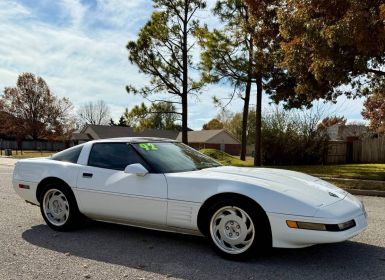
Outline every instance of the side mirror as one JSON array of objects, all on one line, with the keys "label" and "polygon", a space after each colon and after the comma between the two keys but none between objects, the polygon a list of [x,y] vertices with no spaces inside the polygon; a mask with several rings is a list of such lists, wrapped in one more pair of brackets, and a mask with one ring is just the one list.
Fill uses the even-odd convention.
[{"label": "side mirror", "polygon": [[131,164],[127,166],[126,167],[124,171],[125,173],[130,174],[134,174],[138,176],[144,176],[149,173],[147,169],[142,165],[139,163],[135,163],[137,164]]}]

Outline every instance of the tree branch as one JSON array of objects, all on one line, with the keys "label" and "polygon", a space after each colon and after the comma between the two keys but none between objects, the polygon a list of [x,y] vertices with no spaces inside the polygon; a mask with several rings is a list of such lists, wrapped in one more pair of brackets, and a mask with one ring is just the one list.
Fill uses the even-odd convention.
[{"label": "tree branch", "polygon": [[143,97],[147,100],[152,103],[161,102],[172,104],[181,104],[181,102],[171,101],[159,99],[156,99],[154,100],[147,97]]},{"label": "tree branch", "polygon": [[368,68],[367,71],[368,73],[372,73],[377,75],[380,76],[385,76],[385,71],[384,71],[373,69]]}]

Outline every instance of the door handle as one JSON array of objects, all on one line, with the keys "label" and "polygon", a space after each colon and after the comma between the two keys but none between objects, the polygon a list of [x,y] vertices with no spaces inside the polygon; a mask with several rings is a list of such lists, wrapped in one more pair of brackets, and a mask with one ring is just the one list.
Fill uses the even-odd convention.
[{"label": "door handle", "polygon": [[86,178],[92,178],[93,174],[91,173],[83,173],[83,177]]}]

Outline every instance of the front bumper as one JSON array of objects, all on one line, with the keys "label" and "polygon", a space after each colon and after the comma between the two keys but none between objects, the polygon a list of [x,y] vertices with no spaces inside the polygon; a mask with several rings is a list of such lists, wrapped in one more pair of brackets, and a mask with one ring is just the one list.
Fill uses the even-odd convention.
[{"label": "front bumper", "polygon": [[336,232],[326,231],[321,231],[298,229],[289,228],[286,224],[286,219],[300,219],[304,221],[329,224],[334,222],[325,220],[311,219],[308,217],[291,216],[278,214],[272,214],[268,215],[270,221],[273,240],[273,247],[284,248],[297,248],[306,247],[317,244],[330,243],[335,243],[344,241],[354,237],[364,231],[368,225],[366,216],[362,212],[362,214],[353,218],[356,222],[356,226],[348,230]]},{"label": "front bumper", "polygon": [[[332,243],[341,242],[349,239],[363,232],[368,227],[367,215],[364,206],[359,200],[350,195],[343,200],[328,206],[322,208],[317,212],[319,217],[313,217],[297,216],[273,213],[267,213],[271,227],[273,243],[273,247],[286,248],[296,248],[307,247],[315,244]],[[337,224],[344,223],[351,220],[355,220],[355,226],[349,229],[340,231],[323,231],[292,228],[289,227],[286,222],[288,220],[306,222],[310,223],[331,224]]]}]

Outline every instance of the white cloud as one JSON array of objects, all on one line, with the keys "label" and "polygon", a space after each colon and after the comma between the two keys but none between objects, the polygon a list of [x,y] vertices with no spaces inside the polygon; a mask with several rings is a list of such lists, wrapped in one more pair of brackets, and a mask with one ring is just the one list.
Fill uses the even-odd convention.
[{"label": "white cloud", "polygon": [[[124,31],[111,29],[101,30],[94,32],[82,24],[86,15],[87,8],[77,1],[64,1],[68,10],[63,11],[63,15],[68,12],[71,16],[72,25],[62,27],[54,26],[31,16],[32,11],[18,4],[7,2],[0,3],[0,11],[4,11],[7,6],[7,17],[3,17],[0,23],[0,73],[0,87],[11,86],[15,84],[18,74],[22,72],[31,72],[43,77],[57,95],[69,97],[75,106],[93,99],[103,99],[114,108],[113,117],[118,118],[126,106],[130,107],[141,101],[139,97],[129,96],[125,90],[125,85],[133,81],[139,84],[145,84],[146,78],[139,74],[136,68],[129,64],[125,47],[126,43],[135,36],[136,26],[131,26],[132,31]],[[127,13],[134,17],[135,11],[128,9]],[[126,26],[130,26],[129,21]]]},{"label": "white cloud", "polygon": [[9,19],[18,19],[27,17],[31,16],[31,12],[22,5],[12,1],[8,0],[3,0],[0,4],[0,17],[2,20]]},{"label": "white cloud", "polygon": [[72,26],[76,28],[80,28],[83,23],[84,17],[87,11],[87,6],[83,5],[80,0],[61,0],[59,3],[61,9],[65,11],[68,15],[70,17]]},{"label": "white cloud", "polygon": [[97,6],[96,11],[94,15],[94,21],[104,22],[105,23],[116,28],[121,28],[125,29],[129,25],[134,25],[139,22],[143,21],[144,18],[147,19],[152,6],[151,2],[147,0],[124,1],[120,0],[97,0]]}]

